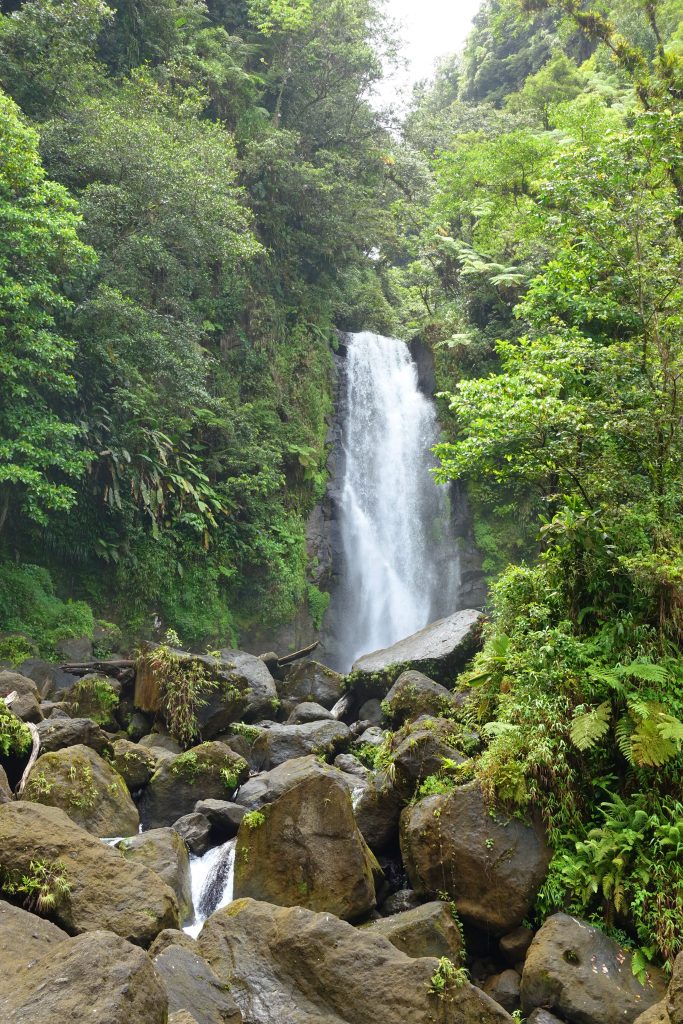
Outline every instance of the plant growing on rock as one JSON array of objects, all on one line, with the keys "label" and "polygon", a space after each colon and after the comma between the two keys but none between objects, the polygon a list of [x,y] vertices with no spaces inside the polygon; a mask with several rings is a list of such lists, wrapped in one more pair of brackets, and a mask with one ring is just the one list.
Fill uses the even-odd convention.
[{"label": "plant growing on rock", "polygon": [[113,712],[119,702],[119,696],[111,684],[105,678],[85,678],[75,685],[72,691],[74,710],[77,714],[87,715],[100,725],[105,725],[111,720]]},{"label": "plant growing on rock", "polygon": [[30,730],[19,718],[12,713],[2,699],[0,699],[0,754],[4,756],[16,755],[20,756],[24,754],[30,749],[32,742]]},{"label": "plant growing on rock", "polygon": [[456,966],[448,957],[441,957],[436,970],[430,980],[428,989],[429,993],[441,999],[445,997],[450,989],[460,988],[468,981],[468,973],[462,966]]},{"label": "plant growing on rock", "polygon": [[30,911],[42,914],[52,912],[59,900],[68,896],[71,890],[71,885],[67,879],[65,865],[60,861],[46,861],[38,859],[30,861],[28,873],[24,874],[6,872],[0,869],[0,889],[9,896],[22,897],[24,906]]}]

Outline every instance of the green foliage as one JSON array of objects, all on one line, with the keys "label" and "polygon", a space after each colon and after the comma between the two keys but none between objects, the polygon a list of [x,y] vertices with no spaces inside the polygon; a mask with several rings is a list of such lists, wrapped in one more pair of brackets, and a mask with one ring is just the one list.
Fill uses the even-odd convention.
[{"label": "green foliage", "polygon": [[0,629],[4,632],[19,631],[25,633],[37,646],[41,654],[49,658],[56,656],[55,646],[60,640],[84,636],[91,637],[94,629],[94,618],[90,607],[83,601],[63,601],[56,596],[53,580],[46,569],[30,564],[20,564],[0,559]]},{"label": "green foliage", "polygon": [[256,829],[265,823],[265,816],[262,812],[256,811],[251,811],[244,815],[243,821],[250,830]]},{"label": "green foliage", "polygon": [[111,720],[113,711],[119,704],[119,695],[110,683],[105,679],[93,677],[83,679],[73,687],[71,694],[74,710],[77,715],[90,718],[102,725],[108,724]]},{"label": "green foliage", "polygon": [[451,991],[461,987],[468,981],[468,973],[463,967],[454,965],[448,957],[441,957],[436,970],[430,980],[428,988],[428,993],[442,999],[447,998]]},{"label": "green foliage", "polygon": [[47,861],[40,859],[30,860],[28,873],[15,872],[10,872],[0,866],[0,889],[8,896],[21,898],[24,906],[30,911],[40,914],[50,914],[60,902],[68,898],[72,887],[67,877],[65,865],[60,861]]},{"label": "green foliage", "polygon": [[0,699],[0,755],[5,756],[22,756],[30,750],[32,743],[30,730],[17,716],[13,714],[2,699]]},{"label": "green foliage", "polygon": [[329,606],[330,600],[330,594],[321,590],[315,585],[309,584],[307,590],[308,609],[315,628],[318,632],[321,630],[326,612]]}]

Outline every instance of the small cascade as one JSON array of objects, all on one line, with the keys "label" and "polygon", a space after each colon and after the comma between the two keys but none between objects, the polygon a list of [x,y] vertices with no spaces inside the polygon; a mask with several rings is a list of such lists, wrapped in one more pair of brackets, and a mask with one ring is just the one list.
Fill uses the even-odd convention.
[{"label": "small cascade", "polygon": [[232,901],[233,893],[236,839],[232,839],[222,845],[211,849],[201,857],[191,856],[190,863],[192,900],[195,912],[193,922],[185,927],[184,931],[195,939],[209,915]]},{"label": "small cascade", "polygon": [[339,510],[343,556],[343,572],[337,606],[339,651],[343,653],[336,666],[345,672],[359,655],[388,646],[424,627],[429,622],[455,610],[458,584],[457,553],[449,542],[450,512],[447,490],[435,484],[430,470],[437,464],[430,450],[439,437],[435,406],[419,389],[417,368],[405,342],[365,332],[349,336],[346,362],[346,409],[343,436],[344,468]]}]

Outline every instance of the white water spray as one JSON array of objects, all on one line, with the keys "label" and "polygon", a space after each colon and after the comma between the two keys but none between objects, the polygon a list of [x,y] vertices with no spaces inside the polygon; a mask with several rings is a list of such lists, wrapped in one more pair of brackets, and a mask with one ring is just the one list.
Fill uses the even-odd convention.
[{"label": "white water spray", "polygon": [[194,919],[183,931],[196,938],[207,918],[217,910],[225,906],[232,901],[234,884],[234,869],[236,840],[232,839],[222,845],[211,849],[201,857],[191,856],[190,863],[192,900],[194,908]]},{"label": "white water spray", "polygon": [[346,362],[347,418],[344,440],[345,469],[340,508],[344,566],[340,647],[348,664],[361,654],[386,647],[422,628],[437,615],[452,612],[458,576],[454,550],[444,557],[444,538],[448,522],[448,501],[445,489],[436,485],[429,471],[436,464],[429,449],[438,441],[438,428],[434,406],[419,390],[417,369],[405,344],[399,340],[366,332],[350,335]]}]

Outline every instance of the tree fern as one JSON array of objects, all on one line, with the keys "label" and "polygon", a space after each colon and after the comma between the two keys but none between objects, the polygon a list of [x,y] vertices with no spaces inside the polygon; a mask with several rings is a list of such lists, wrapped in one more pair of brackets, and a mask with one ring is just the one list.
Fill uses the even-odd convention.
[{"label": "tree fern", "polygon": [[611,704],[606,701],[586,712],[575,715],[570,727],[570,737],[575,746],[582,751],[592,748],[608,732],[611,714]]}]

